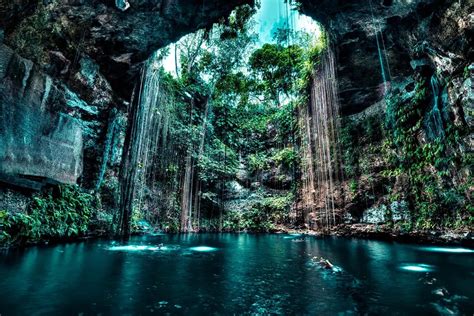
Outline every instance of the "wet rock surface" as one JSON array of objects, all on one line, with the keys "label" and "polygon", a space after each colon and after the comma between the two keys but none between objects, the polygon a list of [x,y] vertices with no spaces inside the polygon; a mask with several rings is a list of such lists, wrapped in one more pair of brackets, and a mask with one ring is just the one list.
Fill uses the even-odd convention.
[{"label": "wet rock surface", "polygon": [[[90,188],[95,187],[109,167],[118,168],[120,161],[120,152],[123,141],[127,109],[134,84],[143,61],[154,51],[191,32],[210,26],[215,22],[224,20],[236,6],[252,2],[247,0],[236,0],[223,3],[192,1],[176,1],[156,0],[134,1],[132,6],[122,11],[122,1],[35,1],[0,1],[0,40],[6,43],[0,47],[0,98],[2,126],[1,133],[0,171],[4,182],[37,189],[47,182],[75,183],[79,180],[83,186]],[[103,157],[105,153],[110,153],[110,157]],[[34,177],[33,181],[24,177]]]},{"label": "wet rock surface", "polygon": [[[187,34],[209,26],[223,18],[227,17],[236,6],[251,3],[251,0],[235,0],[222,2],[189,0],[170,1],[166,0],[147,0],[133,1],[128,9],[124,9],[128,1],[58,1],[54,0],[41,2],[23,0],[12,5],[10,1],[0,1],[0,18],[7,29],[6,40],[13,47],[21,46],[17,37],[31,35],[32,39],[24,45],[36,45],[36,54],[50,50],[59,52],[77,68],[77,54],[90,56],[100,66],[100,70],[112,84],[118,93],[128,97],[133,87],[133,80],[138,72],[142,63],[156,50],[163,47]],[[43,36],[46,32],[50,32],[52,36]],[[28,27],[37,27],[36,32]],[[25,50],[34,54],[35,50]],[[23,56],[29,58],[34,56]]]},{"label": "wet rock surface", "polygon": [[[412,66],[419,67],[431,62],[427,59],[412,61],[414,49],[417,43],[425,41],[438,53],[437,62],[449,62],[451,66],[450,73],[454,72],[457,65],[462,65],[473,58],[472,39],[473,26],[472,17],[473,4],[469,1],[445,1],[441,3],[433,0],[396,1],[318,1],[300,0],[302,11],[322,23],[329,31],[335,44],[338,62],[338,75],[342,113],[348,115],[358,113],[383,98],[383,76],[380,63],[384,63],[386,80],[393,81],[403,77],[409,77],[412,73]],[[379,46],[382,52],[379,56]]]},{"label": "wet rock surface", "polygon": [[12,213],[25,213],[27,210],[31,201],[29,194],[5,188],[0,188],[0,210],[8,210]]},{"label": "wet rock surface", "polygon": [[53,82],[51,78],[37,71],[32,62],[19,56],[3,44],[0,48],[0,115],[1,122],[0,137],[0,174],[4,181],[11,182],[23,186],[35,187],[30,181],[36,178],[72,184],[76,182],[82,171],[82,151],[83,147],[81,126],[71,115],[56,112],[61,95],[61,91]]},{"label": "wet rock surface", "polygon": [[379,225],[358,223],[359,224],[341,224],[335,227],[331,233],[332,235],[344,237],[357,238],[364,238],[380,240],[387,240],[417,243],[463,245],[469,247],[474,247],[474,236],[471,232],[464,230],[441,231],[429,230],[423,231],[419,230],[409,231],[386,224]]}]

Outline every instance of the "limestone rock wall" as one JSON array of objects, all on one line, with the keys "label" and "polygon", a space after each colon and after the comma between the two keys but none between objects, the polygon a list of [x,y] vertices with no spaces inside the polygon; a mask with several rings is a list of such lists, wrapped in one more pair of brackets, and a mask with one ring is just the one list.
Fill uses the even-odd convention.
[{"label": "limestone rock wall", "polygon": [[24,186],[35,187],[39,184],[31,180],[52,181],[74,184],[82,173],[82,159],[83,147],[82,130],[79,122],[69,115],[57,111],[61,95],[61,91],[54,84],[52,78],[37,71],[32,62],[19,56],[6,46],[0,45],[0,177],[5,181]]},{"label": "limestone rock wall", "polygon": [[[413,75],[413,70],[410,65],[417,45],[424,42],[447,58],[451,60],[450,76],[462,70],[463,67],[474,59],[473,45],[474,5],[470,0],[453,1],[417,0],[368,0],[364,1],[352,0],[343,1],[339,0],[298,0],[302,11],[322,23],[329,32],[337,53],[338,76],[342,114],[347,115],[357,114],[383,98],[383,78],[379,58],[383,59],[387,80],[392,85],[396,85]],[[378,45],[383,50],[381,57],[378,52]]]},{"label": "limestone rock wall", "polygon": [[129,1],[130,7],[124,11],[118,8],[114,0],[101,1],[91,0],[47,0],[43,1],[31,0],[14,1],[8,0],[0,0],[0,28],[5,28],[5,41],[12,47],[20,50],[23,56],[46,65],[49,60],[49,51],[59,51],[70,64],[72,68],[77,67],[77,57],[83,54],[92,58],[99,66],[101,71],[116,90],[115,92],[124,97],[129,99],[135,77],[139,71],[142,63],[155,51],[198,29],[209,27],[216,22],[223,21],[237,5],[252,4],[253,0],[204,1],[200,0],[143,0]]}]

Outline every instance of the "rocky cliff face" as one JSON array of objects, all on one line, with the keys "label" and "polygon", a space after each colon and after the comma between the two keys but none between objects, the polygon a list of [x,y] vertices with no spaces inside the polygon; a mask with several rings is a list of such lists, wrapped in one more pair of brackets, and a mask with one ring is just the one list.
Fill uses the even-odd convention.
[{"label": "rocky cliff face", "polygon": [[[45,1],[23,0],[12,4],[11,1],[0,1],[1,26],[5,29],[6,42],[25,57],[33,60],[40,64],[52,67],[59,63],[64,75],[68,75],[65,67],[78,68],[79,57],[87,56],[95,62],[119,95],[129,98],[133,84],[133,80],[140,69],[141,63],[149,57],[151,53],[177,40],[181,37],[202,28],[210,27],[213,23],[224,20],[236,6],[253,2],[249,0],[235,0],[222,2],[191,0],[145,0],[131,1],[129,8],[124,11],[118,1],[69,0],[65,1],[49,0]],[[51,58],[51,52],[60,52],[59,58]]]},{"label": "rocky cliff face", "polygon": [[4,180],[20,185],[35,188],[39,188],[44,180],[75,184],[82,171],[82,154],[83,146],[81,125],[74,117],[64,112],[59,112],[58,105],[64,97],[64,92],[54,84],[52,78],[39,72],[30,60],[22,58],[5,45],[0,45],[0,125],[0,176]]},{"label": "rocky cliff face", "polygon": [[[472,73],[474,58],[473,40],[474,28],[473,1],[397,0],[384,1],[312,1],[300,0],[302,11],[322,22],[330,33],[337,56],[339,89],[343,123],[342,140],[346,177],[338,207],[344,211],[341,219],[348,223],[361,222],[372,224],[414,222],[421,226],[435,218],[427,227],[434,225],[445,225],[449,217],[468,222],[468,205],[472,203],[472,155],[474,150],[472,117],[473,101]],[[404,205],[401,211],[392,205]]]},{"label": "rocky cliff face", "polygon": [[133,1],[126,11],[117,1],[54,1],[23,0],[19,1],[0,1],[0,43],[4,42],[0,47],[0,116],[2,125],[0,131],[0,171],[5,182],[36,189],[49,182],[76,183],[79,177],[84,186],[94,188],[101,181],[108,165],[116,165],[123,136],[125,113],[142,63],[154,51],[178,39],[185,34],[207,27],[218,21],[223,21],[236,6],[250,2],[246,0],[236,0],[220,3],[205,1],[187,1],[147,0]]},{"label": "rocky cliff face", "polygon": [[[343,114],[347,115],[359,113],[383,98],[383,77],[381,67],[381,58],[385,68],[386,80],[395,84],[412,75],[413,71],[410,65],[417,45],[425,41],[439,56],[431,56],[433,66],[439,66],[442,61],[451,63],[448,72],[452,74],[463,70],[464,66],[473,60],[473,5],[471,1],[403,0],[331,1],[316,1],[300,0],[302,11],[322,23],[329,31],[337,51],[339,87]],[[382,51],[382,56],[379,55],[378,45]]]}]

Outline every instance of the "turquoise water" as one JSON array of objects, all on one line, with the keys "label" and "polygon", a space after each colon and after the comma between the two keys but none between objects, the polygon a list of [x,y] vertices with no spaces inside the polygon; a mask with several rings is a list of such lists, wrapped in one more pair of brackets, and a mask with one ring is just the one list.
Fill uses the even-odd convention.
[{"label": "turquoise water", "polygon": [[[422,315],[448,313],[473,315],[474,309],[474,254],[471,249],[456,247],[431,247],[363,240],[307,237],[298,235],[192,234],[135,237],[126,245],[107,241],[95,241],[29,248],[24,250],[12,250],[0,254],[0,315],[79,315],[170,314],[174,315],[293,314],[305,315],[408,314]],[[320,257],[329,260],[333,267],[326,269],[319,263]]]}]

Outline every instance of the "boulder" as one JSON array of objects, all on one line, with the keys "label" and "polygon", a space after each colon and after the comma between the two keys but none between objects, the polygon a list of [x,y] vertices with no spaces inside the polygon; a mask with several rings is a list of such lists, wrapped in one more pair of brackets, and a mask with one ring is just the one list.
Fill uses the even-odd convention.
[{"label": "boulder", "polygon": [[394,222],[399,222],[401,221],[408,222],[411,220],[411,216],[410,212],[408,208],[408,205],[406,201],[402,201],[398,202],[399,201],[395,201],[391,203],[390,208],[393,223]]},{"label": "boulder", "polygon": [[386,222],[387,220],[386,213],[387,215],[387,208],[384,204],[380,206],[376,206],[368,209],[363,212],[362,220],[361,221],[362,223],[377,224],[382,224]]}]

